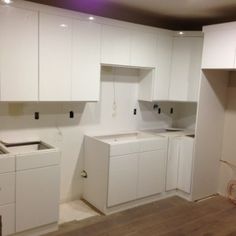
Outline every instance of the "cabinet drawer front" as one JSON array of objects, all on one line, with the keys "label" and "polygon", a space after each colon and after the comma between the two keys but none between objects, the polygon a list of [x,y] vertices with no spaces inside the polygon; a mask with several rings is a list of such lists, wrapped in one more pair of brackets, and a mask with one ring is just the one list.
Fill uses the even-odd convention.
[{"label": "cabinet drawer front", "polygon": [[15,173],[10,173],[6,174],[1,174],[0,177],[0,205],[8,204],[11,203],[15,202]]},{"label": "cabinet drawer front", "polygon": [[134,142],[132,143],[124,143],[115,145],[111,145],[110,150],[110,156],[120,156],[139,152],[139,144],[140,146],[139,142]]},{"label": "cabinet drawer front", "polygon": [[15,171],[15,157],[11,155],[5,154],[7,155],[1,155],[0,158],[0,174],[3,173],[11,172]]},{"label": "cabinet drawer front", "polygon": [[152,139],[144,140],[140,142],[140,152],[151,151],[161,149],[165,149],[167,148],[168,140],[168,139],[164,137],[162,138],[156,139]]},{"label": "cabinet drawer front", "polygon": [[3,236],[8,235],[14,234],[15,232],[15,204],[9,204],[11,205],[0,206],[0,214],[2,217],[2,234]]},{"label": "cabinet drawer front", "polygon": [[43,152],[39,153],[23,154],[17,155],[16,160],[16,170],[24,170],[28,169],[44,167],[47,166],[58,165],[60,161],[60,152],[54,151],[50,151],[52,152]]}]

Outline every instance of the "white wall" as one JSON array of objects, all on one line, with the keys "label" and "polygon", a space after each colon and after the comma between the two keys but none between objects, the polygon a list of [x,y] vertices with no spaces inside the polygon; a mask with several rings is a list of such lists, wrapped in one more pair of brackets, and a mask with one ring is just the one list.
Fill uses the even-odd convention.
[{"label": "white wall", "polygon": [[175,117],[173,121],[173,126],[179,128],[185,128],[193,130],[195,129],[196,119],[197,107],[197,103],[176,103],[175,106]]},{"label": "white wall", "polygon": [[[236,141],[236,72],[231,72],[230,79],[228,86],[227,95],[227,104],[225,112],[224,131],[223,138],[223,142],[222,159],[226,161],[235,165],[236,166],[236,144],[235,139]],[[220,172],[219,193],[223,195],[226,195],[226,191],[227,185],[229,180],[234,179],[236,179],[236,167],[231,166],[223,163],[221,165]]]},{"label": "white wall", "polygon": [[[172,126],[172,118],[168,113],[169,109],[168,105],[162,104],[162,110],[168,114],[159,114],[152,109],[153,103],[137,102],[138,92],[138,77],[139,71],[135,69],[110,68],[106,67],[102,69],[101,84],[101,101],[98,103],[33,103],[14,104],[0,103],[0,139],[7,142],[15,142],[36,139],[40,139],[45,141],[60,148],[62,152],[61,169],[61,200],[65,201],[79,197],[82,190],[82,181],[80,177],[80,172],[83,167],[83,151],[82,146],[84,133],[104,134],[107,133],[134,130],[138,128],[158,128]],[[113,79],[115,79],[115,88],[117,106],[116,115],[113,115],[114,86]],[[35,111],[40,112],[40,119],[35,121],[33,115]],[[69,119],[69,110],[75,111],[75,119]],[[133,108],[137,108],[137,116],[133,115]]]}]

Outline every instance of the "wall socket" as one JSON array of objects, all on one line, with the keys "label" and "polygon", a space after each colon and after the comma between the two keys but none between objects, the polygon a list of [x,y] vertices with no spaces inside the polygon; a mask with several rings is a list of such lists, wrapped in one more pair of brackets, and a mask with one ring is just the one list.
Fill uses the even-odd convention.
[{"label": "wall socket", "polygon": [[75,112],[71,111],[69,112],[69,116],[71,119],[74,118],[74,113]]},{"label": "wall socket", "polygon": [[34,115],[35,120],[39,120],[39,112],[35,112]]}]

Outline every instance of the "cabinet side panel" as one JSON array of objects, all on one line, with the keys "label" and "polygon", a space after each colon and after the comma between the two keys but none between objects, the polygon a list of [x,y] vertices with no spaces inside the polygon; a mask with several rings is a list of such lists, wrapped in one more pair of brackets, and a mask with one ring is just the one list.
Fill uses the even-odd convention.
[{"label": "cabinet side panel", "polygon": [[84,179],[83,198],[93,205],[98,209],[103,212],[106,205],[107,197],[108,174],[109,158],[109,145],[108,145],[97,140],[86,136],[84,143],[85,152],[84,169],[87,173],[88,177]]},{"label": "cabinet side panel", "polygon": [[220,71],[204,71],[202,77],[201,81],[200,98],[198,108],[196,131],[193,171],[193,182],[192,199],[194,200],[203,198],[211,195],[217,193],[219,170],[220,163],[219,161],[221,157],[222,149],[224,118],[227,86],[228,80],[228,72]]}]

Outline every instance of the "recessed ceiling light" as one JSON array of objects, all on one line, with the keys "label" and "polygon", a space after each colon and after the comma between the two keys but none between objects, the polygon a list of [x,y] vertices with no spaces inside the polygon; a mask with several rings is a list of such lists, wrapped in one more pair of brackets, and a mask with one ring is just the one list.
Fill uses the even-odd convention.
[{"label": "recessed ceiling light", "polygon": [[180,30],[179,35],[184,35],[184,33],[185,32],[181,31]]},{"label": "recessed ceiling light", "polygon": [[12,2],[12,0],[2,0],[2,2],[4,2],[6,4],[11,4]]},{"label": "recessed ceiling light", "polygon": [[63,23],[64,24],[60,24],[60,28],[61,27],[65,28],[68,27],[68,25]]},{"label": "recessed ceiling light", "polygon": [[90,15],[89,20],[94,20],[95,19],[92,15],[91,17]]}]

